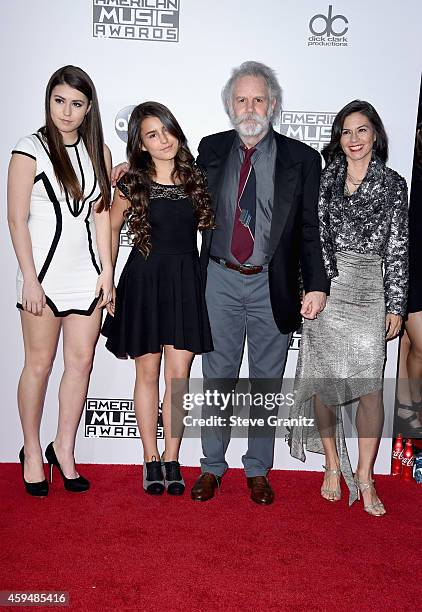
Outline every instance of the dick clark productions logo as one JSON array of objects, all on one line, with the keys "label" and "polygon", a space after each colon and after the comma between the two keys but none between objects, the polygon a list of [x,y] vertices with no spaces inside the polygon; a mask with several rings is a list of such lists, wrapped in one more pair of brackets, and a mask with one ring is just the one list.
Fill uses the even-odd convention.
[{"label": "dick clark productions logo", "polygon": [[348,45],[348,40],[345,34],[349,31],[348,20],[345,15],[337,14],[333,15],[333,6],[329,5],[327,14],[317,14],[312,17],[309,22],[309,29],[312,35],[308,37],[308,46],[325,46],[336,47]]}]

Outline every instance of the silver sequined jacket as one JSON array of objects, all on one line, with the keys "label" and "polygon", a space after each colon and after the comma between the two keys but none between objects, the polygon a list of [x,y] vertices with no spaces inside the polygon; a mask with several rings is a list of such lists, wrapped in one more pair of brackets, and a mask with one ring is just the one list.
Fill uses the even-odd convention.
[{"label": "silver sequined jacket", "polygon": [[386,311],[390,313],[405,315],[406,311],[408,284],[408,208],[407,185],[405,179],[374,156],[369,165],[367,174],[360,186],[351,196],[345,195],[346,164],[343,157],[338,157],[323,171],[320,190],[319,211],[321,244],[327,276],[332,278],[338,275],[335,252],[340,251],[349,251],[368,254],[376,254],[382,257],[384,268],[384,287]]}]

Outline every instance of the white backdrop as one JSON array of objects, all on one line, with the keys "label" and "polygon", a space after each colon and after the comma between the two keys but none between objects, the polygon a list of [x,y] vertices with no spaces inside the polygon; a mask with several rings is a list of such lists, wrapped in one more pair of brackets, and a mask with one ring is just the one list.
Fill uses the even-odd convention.
[{"label": "white backdrop", "polygon": [[[124,161],[125,145],[115,130],[116,117],[123,108],[151,98],[169,106],[184,128],[194,153],[201,136],[228,129],[228,120],[221,105],[220,92],[233,67],[248,59],[262,61],[276,70],[284,91],[282,131],[320,148],[328,136],[333,114],[353,98],[367,99],[378,109],[390,138],[390,165],[410,180],[421,65],[422,42],[418,26],[422,19],[422,6],[419,0],[410,0],[399,7],[395,0],[337,0],[331,5],[325,0],[138,0],[16,0],[2,3],[0,62],[3,76],[3,132],[0,148],[2,185],[1,250],[3,289],[0,295],[3,317],[1,385],[2,397],[0,461],[16,461],[22,438],[16,405],[16,386],[24,358],[18,313],[15,307],[15,281],[16,263],[6,224],[6,175],[10,152],[19,137],[36,131],[43,123],[43,100],[46,83],[55,69],[66,64],[80,65],[95,81],[99,97],[106,140],[111,149],[114,162]],[[111,401],[131,398],[134,379],[134,363],[118,360],[104,349],[104,339],[100,337],[88,397]],[[139,439],[85,437],[85,409],[77,441],[77,457],[80,462],[139,463],[142,458]],[[57,390],[62,368],[60,352],[49,385],[42,428],[42,441],[44,446],[54,437],[57,411]],[[305,465],[290,458],[284,441],[276,441],[275,467],[290,469],[320,469],[321,459],[312,454]],[[182,446],[181,461],[186,465],[199,464],[200,440],[186,439]],[[376,468],[379,473],[389,471],[390,442],[383,440]],[[237,439],[231,442],[227,461],[238,468],[245,441]],[[396,343],[390,343],[386,374],[395,377]],[[294,376],[297,350],[290,350],[286,375]],[[201,376],[200,358],[195,359],[192,376]],[[118,268],[119,272],[130,249],[122,247]],[[241,374],[247,375],[247,362],[243,361]],[[355,459],[355,445],[351,443],[351,456]]]}]

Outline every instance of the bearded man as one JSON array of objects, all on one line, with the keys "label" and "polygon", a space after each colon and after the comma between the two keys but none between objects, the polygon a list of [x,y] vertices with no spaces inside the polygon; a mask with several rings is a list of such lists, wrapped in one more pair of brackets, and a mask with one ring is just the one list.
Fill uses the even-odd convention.
[{"label": "bearded man", "polygon": [[[206,297],[215,351],[202,356],[204,384],[230,392],[238,377],[246,336],[248,351],[249,376],[253,390],[274,391],[274,380],[280,387],[283,374],[291,333],[301,325],[301,315],[312,320],[323,310],[329,285],[324,269],[320,245],[317,208],[321,163],[319,154],[306,145],[275,132],[272,126],[280,117],[281,89],[274,71],[261,63],[249,61],[234,69],[222,93],[223,102],[234,129],[205,137],[200,141],[198,163],[206,173],[215,213],[215,229],[206,231],[203,237],[201,256],[202,273],[207,280]],[[201,460],[202,474],[190,492],[194,501],[207,501],[213,497],[228,466],[225,457],[231,434],[230,426],[202,427],[201,436],[204,456]],[[264,505],[272,503],[274,496],[267,475],[273,464],[275,428],[262,434],[255,428],[249,430],[247,452],[242,458],[251,500]],[[206,414],[216,414],[219,409],[204,408]],[[303,282],[303,294],[300,285],[300,275]]]}]

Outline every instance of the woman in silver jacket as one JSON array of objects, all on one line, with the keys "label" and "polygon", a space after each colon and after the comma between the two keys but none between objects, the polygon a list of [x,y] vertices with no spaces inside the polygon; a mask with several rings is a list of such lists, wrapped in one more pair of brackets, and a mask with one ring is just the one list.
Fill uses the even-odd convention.
[{"label": "woman in silver jacket", "polygon": [[[327,165],[322,174],[319,205],[320,235],[326,273],[331,280],[331,289],[325,310],[314,320],[305,320],[296,374],[296,399],[290,417],[304,416],[315,419],[316,427],[293,427],[290,433],[291,455],[305,461],[304,449],[325,454],[325,472],[320,494],[329,501],[337,501],[341,498],[340,479],[342,473],[350,490],[349,504],[362,495],[365,509],[370,515],[379,516],[385,514],[385,509],[375,490],[372,475],[384,419],[382,396],[382,382],[385,359],[385,342],[395,337],[399,332],[406,309],[408,278],[408,217],[406,180],[386,166],[388,154],[388,141],[381,119],[372,105],[356,99],[344,107],[335,118],[330,142],[322,152]],[[356,417],[359,447],[359,457],[354,479],[346,447],[341,412],[342,406],[359,399]]]}]

